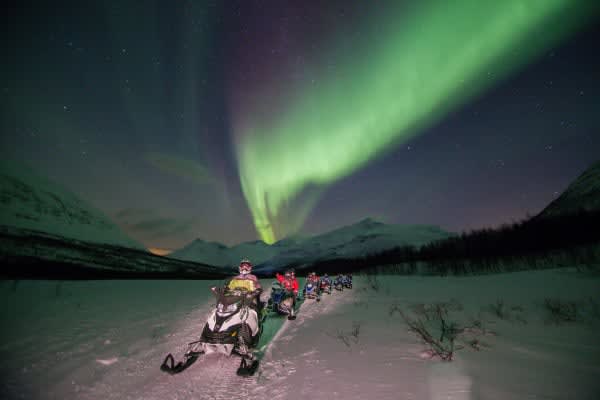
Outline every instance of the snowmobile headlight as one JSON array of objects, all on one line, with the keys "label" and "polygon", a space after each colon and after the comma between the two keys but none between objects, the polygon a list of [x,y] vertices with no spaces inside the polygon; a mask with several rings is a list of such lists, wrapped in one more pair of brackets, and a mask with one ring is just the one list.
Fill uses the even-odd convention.
[{"label": "snowmobile headlight", "polygon": [[234,303],[229,305],[225,305],[221,303],[218,303],[217,308],[217,314],[221,316],[223,316],[236,312],[238,309],[238,303]]},{"label": "snowmobile headlight", "polygon": [[225,310],[227,312],[233,312],[237,311],[238,307],[238,305],[237,303],[233,303],[233,304],[228,305]]}]

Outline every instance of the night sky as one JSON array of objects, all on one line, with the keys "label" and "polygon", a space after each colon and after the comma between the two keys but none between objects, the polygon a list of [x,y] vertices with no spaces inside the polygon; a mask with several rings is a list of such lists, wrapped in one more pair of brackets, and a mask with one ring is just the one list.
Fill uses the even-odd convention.
[{"label": "night sky", "polygon": [[0,155],[21,161],[65,186],[105,212],[130,235],[149,247],[176,249],[197,238],[231,244],[260,239],[271,242],[292,233],[317,234],[373,216],[387,223],[436,224],[447,230],[460,231],[509,223],[539,212],[600,155],[600,2],[559,0],[455,1],[175,1],[20,1],[2,11],[1,115]]}]

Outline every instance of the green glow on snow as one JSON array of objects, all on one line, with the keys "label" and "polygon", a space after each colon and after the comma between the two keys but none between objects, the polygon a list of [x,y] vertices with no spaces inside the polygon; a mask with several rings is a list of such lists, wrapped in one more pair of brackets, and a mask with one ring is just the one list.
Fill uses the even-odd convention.
[{"label": "green glow on snow", "polygon": [[[585,1],[559,0],[445,0],[416,2],[413,8],[401,12],[387,9],[384,17],[379,18],[377,27],[352,46],[352,59],[345,53],[336,50],[336,38],[323,60],[335,60],[336,70],[320,68],[317,83],[305,82],[288,100],[281,111],[262,118],[253,115],[236,129],[236,149],[241,185],[259,234],[265,242],[272,243],[280,236],[299,226],[299,221],[288,227],[281,225],[282,213],[308,185],[324,186],[348,175],[387,150],[409,139],[420,131],[532,58],[576,28],[586,12]],[[301,223],[310,210],[302,210]]]}]

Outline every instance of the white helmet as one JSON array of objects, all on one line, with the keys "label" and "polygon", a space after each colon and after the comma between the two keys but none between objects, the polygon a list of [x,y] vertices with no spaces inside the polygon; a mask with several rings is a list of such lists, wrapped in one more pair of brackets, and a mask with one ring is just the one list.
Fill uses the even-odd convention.
[{"label": "white helmet", "polygon": [[251,262],[247,259],[242,259],[240,263],[239,269],[239,273],[242,275],[250,274],[252,271],[252,266]]}]

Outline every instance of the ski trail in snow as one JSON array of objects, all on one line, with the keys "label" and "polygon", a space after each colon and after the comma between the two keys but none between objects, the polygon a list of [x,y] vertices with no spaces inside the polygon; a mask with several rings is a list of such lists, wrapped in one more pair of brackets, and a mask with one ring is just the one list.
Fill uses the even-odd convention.
[{"label": "ski trail in snow", "polygon": [[[303,386],[301,392],[297,393],[297,387],[293,385],[297,380],[290,379],[296,375],[301,364],[308,364],[319,363],[317,351],[313,350],[305,352],[292,359],[281,356],[289,346],[294,347],[294,342],[299,339],[302,334],[303,327],[307,322],[331,312],[341,305],[350,301],[353,296],[349,294],[338,293],[330,295],[324,295],[320,303],[313,300],[306,300],[302,305],[295,321],[286,321],[274,337],[269,343],[258,374],[257,385],[251,394],[258,396],[251,398],[262,399],[266,396],[271,400],[281,400],[307,396],[314,397],[315,392],[307,389],[310,387],[310,382]],[[300,339],[305,342],[305,338]]]},{"label": "ski trail in snow", "polygon": [[[83,399],[136,399],[153,400],[176,399],[204,399],[227,400],[238,398],[253,400],[264,400],[266,395],[270,400],[288,399],[293,388],[289,378],[294,376],[298,370],[298,360],[288,360],[281,356],[281,350],[293,345],[296,340],[307,341],[302,335],[303,325],[312,320],[330,312],[352,299],[353,293],[347,291],[324,296],[321,302],[307,299],[301,306],[296,320],[290,321],[283,317],[272,317],[273,328],[282,323],[276,331],[271,331],[272,336],[259,350],[262,355],[260,367],[253,377],[240,377],[236,373],[240,363],[240,357],[217,354],[202,355],[192,366],[180,374],[170,375],[159,370],[160,365],[167,353],[171,352],[177,361],[182,359],[188,343],[197,339],[214,306],[214,301],[209,301],[188,315],[175,326],[170,326],[162,340],[152,343],[142,340],[128,344],[126,353],[116,354],[112,357],[99,357],[93,360],[98,367],[102,369],[102,378],[82,390],[76,398]],[[318,355],[309,351],[299,356],[303,363],[318,362]],[[266,290],[262,299],[268,299],[270,290]]]}]

